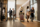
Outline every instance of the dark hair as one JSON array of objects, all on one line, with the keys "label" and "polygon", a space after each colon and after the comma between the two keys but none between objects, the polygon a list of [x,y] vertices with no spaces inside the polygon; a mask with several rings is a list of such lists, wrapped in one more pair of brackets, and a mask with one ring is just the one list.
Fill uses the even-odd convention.
[{"label": "dark hair", "polygon": [[5,9],[5,7],[2,8]]},{"label": "dark hair", "polygon": [[27,6],[27,10],[29,7],[30,6]]},{"label": "dark hair", "polygon": [[5,11],[5,7],[3,7],[2,10],[4,9]]},{"label": "dark hair", "polygon": [[20,12],[22,12],[21,10]]}]

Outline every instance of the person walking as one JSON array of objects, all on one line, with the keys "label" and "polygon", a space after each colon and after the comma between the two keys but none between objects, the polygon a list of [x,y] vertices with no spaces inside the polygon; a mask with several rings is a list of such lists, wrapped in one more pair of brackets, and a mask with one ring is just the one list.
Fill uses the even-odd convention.
[{"label": "person walking", "polygon": [[9,14],[11,19],[12,19],[11,15],[12,17],[12,11],[10,7]]},{"label": "person walking", "polygon": [[11,10],[13,10],[12,12],[13,18],[13,22],[15,20],[14,15],[14,8]]},{"label": "person walking", "polygon": [[34,7],[32,7],[31,12],[31,20],[33,23],[34,15]]},{"label": "person walking", "polygon": [[5,22],[5,8],[3,8],[2,13],[2,18]]},{"label": "person walking", "polygon": [[29,6],[27,6],[26,13],[27,18],[27,22],[30,22],[28,21],[29,17],[29,13],[30,9],[29,11]]}]

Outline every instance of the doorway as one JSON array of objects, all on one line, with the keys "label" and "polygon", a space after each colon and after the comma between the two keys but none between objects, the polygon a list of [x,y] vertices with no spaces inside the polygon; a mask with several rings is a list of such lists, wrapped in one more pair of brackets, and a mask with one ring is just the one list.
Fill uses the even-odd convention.
[{"label": "doorway", "polygon": [[[7,10],[9,13],[10,7],[13,12],[12,8],[13,9],[15,10],[15,0],[11,0],[11,1],[8,0],[8,10]],[[10,18],[10,16],[8,12],[7,14],[8,16],[6,17]],[[13,18],[13,14],[11,17]]]},{"label": "doorway", "polygon": [[[13,10],[15,15],[16,13],[15,4],[15,0],[8,0],[8,1],[7,5],[8,3],[7,8],[8,6],[7,10],[8,14],[7,12],[7,18],[10,19],[11,18],[12,20],[14,16],[13,15]],[[11,11],[11,15],[10,16],[10,11]],[[16,19],[16,16],[15,17]],[[10,10],[10,9],[11,9],[11,10]]]}]

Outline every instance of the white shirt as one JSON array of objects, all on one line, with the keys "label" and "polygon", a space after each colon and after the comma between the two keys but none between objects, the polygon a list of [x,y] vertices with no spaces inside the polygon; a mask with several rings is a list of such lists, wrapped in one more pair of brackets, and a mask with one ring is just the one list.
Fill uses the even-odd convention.
[{"label": "white shirt", "polygon": [[3,15],[5,13],[3,8]]},{"label": "white shirt", "polygon": [[26,13],[31,10],[27,9],[26,8]]},{"label": "white shirt", "polygon": [[5,15],[5,10],[3,9],[2,13],[3,11],[3,15]]}]

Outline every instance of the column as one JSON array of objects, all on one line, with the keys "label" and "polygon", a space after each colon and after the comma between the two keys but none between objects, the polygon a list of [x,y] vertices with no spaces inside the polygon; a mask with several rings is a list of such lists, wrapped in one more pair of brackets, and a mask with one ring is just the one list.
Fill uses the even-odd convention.
[{"label": "column", "polygon": [[37,20],[40,21],[40,0],[37,0],[37,9],[38,7],[37,12]]}]

